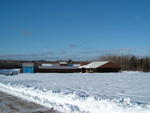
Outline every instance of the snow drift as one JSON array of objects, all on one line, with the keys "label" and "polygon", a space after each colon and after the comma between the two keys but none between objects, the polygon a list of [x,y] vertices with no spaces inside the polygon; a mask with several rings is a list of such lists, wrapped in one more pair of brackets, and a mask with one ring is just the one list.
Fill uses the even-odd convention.
[{"label": "snow drift", "polygon": [[[64,77],[68,78],[67,80],[65,79],[66,83],[62,78],[63,74],[55,74],[49,75],[49,77],[45,74],[39,74],[33,75],[24,75],[13,77],[6,77],[2,76],[1,79],[0,86],[0,90],[27,100],[35,102],[48,107],[53,108],[61,112],[66,113],[150,113],[150,107],[149,103],[129,100],[131,95],[127,97],[120,97],[119,95],[115,96],[111,96],[111,94],[99,93],[98,92],[102,89],[97,87],[93,87],[94,86],[96,86],[94,84],[100,84],[98,83],[95,78],[94,81],[93,86],[89,85],[88,82],[92,82],[91,81],[91,75],[87,73],[86,78],[83,74],[74,74],[74,76],[66,75],[64,73]],[[96,74],[92,76],[92,77],[96,78],[99,80],[103,78],[104,80],[104,78],[103,74],[98,75]],[[79,84],[78,85],[73,82],[74,78],[78,79],[82,79],[83,77],[84,76],[85,80],[82,80],[82,84],[80,81],[75,81]],[[84,90],[88,87],[89,87],[96,93],[93,93],[89,90]],[[83,81],[86,81],[87,84],[86,84],[82,87],[79,88],[80,85],[83,85]],[[68,86],[69,84],[69,80],[72,84],[75,84],[75,86]],[[108,74],[111,77],[116,75],[113,74]],[[96,92],[95,88],[100,90]],[[111,90],[112,94],[114,89],[110,89]],[[60,77],[63,80],[61,81],[60,82]],[[31,76],[29,81],[28,77]],[[54,82],[50,81],[51,78]],[[147,83],[145,80],[145,84],[148,85]],[[103,81],[103,85],[105,82],[107,81]],[[110,84],[113,84],[112,80]],[[133,83],[137,85],[139,83]],[[54,77],[55,75],[55,81],[53,77]],[[62,86],[60,88],[60,85],[64,85]],[[62,84],[62,81],[63,81],[64,84]],[[119,80],[121,80],[120,78],[119,76]],[[47,86],[45,84],[46,81]],[[121,90],[123,89],[119,89],[119,91]],[[127,77],[128,79],[131,78]],[[22,80],[22,82],[19,81]],[[121,85],[119,82],[118,85],[120,84]],[[107,86],[109,86],[108,83]],[[108,78],[107,74],[106,75]],[[138,80],[140,79],[135,79]]]}]

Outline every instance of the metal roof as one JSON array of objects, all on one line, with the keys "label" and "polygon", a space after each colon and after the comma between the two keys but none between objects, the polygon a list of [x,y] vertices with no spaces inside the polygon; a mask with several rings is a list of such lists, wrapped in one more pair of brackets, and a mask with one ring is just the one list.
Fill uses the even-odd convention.
[{"label": "metal roof", "polygon": [[92,62],[86,65],[81,66],[78,68],[97,68],[109,62],[110,61],[96,61]]},{"label": "metal roof", "polygon": [[40,66],[37,68],[42,69],[78,69],[78,67],[76,66],[63,66],[56,65],[52,66]]}]

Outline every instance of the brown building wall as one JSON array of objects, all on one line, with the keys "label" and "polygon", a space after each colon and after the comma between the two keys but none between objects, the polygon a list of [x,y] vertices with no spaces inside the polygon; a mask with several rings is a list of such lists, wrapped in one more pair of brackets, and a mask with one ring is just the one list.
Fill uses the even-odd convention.
[{"label": "brown building wall", "polygon": [[120,66],[111,62],[109,62],[105,64],[97,68],[120,68]]},{"label": "brown building wall", "polygon": [[121,68],[120,66],[111,62],[108,62],[108,63],[101,66],[94,70],[97,72],[119,72]]},{"label": "brown building wall", "polygon": [[71,73],[80,72],[80,69],[37,69],[36,72],[41,73]]}]

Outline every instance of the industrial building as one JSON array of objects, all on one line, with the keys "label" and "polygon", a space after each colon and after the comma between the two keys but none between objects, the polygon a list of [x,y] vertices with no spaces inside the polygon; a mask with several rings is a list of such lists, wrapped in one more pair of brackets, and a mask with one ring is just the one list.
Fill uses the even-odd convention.
[{"label": "industrial building", "polygon": [[71,73],[80,72],[80,68],[77,67],[79,66],[75,66],[71,64],[69,64],[66,62],[60,62],[56,64],[43,64],[40,66],[38,66],[37,70],[36,68],[36,72],[41,73],[39,72],[46,73]]},{"label": "industrial building", "polygon": [[54,65],[52,66],[39,66],[37,70],[35,71],[39,73],[41,72],[44,73],[71,73],[80,72],[80,69],[76,66],[64,66]]},{"label": "industrial building", "polygon": [[23,73],[35,73],[33,72],[38,73],[76,73],[81,72],[85,73],[86,71],[86,73],[103,72],[119,72],[121,68],[120,67],[120,66],[114,63],[107,61],[94,61],[96,62],[92,62],[85,65],[81,66],[78,64],[69,64],[66,62],[60,62],[53,64],[39,64],[38,66],[34,66],[34,64],[32,63],[23,63],[22,67],[23,69]]}]

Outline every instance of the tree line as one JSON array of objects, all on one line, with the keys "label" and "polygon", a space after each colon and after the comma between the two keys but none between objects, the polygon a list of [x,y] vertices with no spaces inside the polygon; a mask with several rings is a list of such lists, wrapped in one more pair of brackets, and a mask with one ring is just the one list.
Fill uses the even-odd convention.
[{"label": "tree line", "polygon": [[[96,60],[99,60],[104,61],[105,60],[113,62],[119,65],[120,65],[120,66],[123,71],[127,70],[125,71],[137,71],[150,72],[150,57],[140,57],[133,55],[119,55],[121,56],[117,55],[105,55],[100,57]],[[29,62],[35,63],[33,64],[36,66],[37,66],[44,63],[55,63],[53,64],[60,62],[58,61],[46,61],[42,60],[34,61],[26,61],[10,60],[0,60],[0,69],[7,69],[18,68],[22,68],[22,63]],[[91,61],[72,61],[68,60],[74,64],[75,63],[83,65],[87,64]]]},{"label": "tree line", "polygon": [[122,70],[126,70],[129,71],[127,70],[136,71],[150,72],[150,57],[140,57],[133,55],[120,55],[122,56],[116,55],[104,55],[106,56],[102,56],[98,59],[101,60],[106,60],[111,61],[119,65],[120,65]]}]

